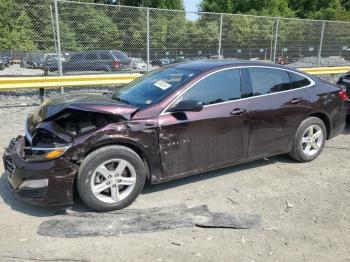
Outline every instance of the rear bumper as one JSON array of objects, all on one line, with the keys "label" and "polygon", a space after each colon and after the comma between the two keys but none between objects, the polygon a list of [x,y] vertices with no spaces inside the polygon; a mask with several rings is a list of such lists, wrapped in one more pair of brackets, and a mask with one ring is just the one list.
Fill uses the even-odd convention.
[{"label": "rear bumper", "polygon": [[[78,166],[70,162],[63,157],[47,161],[29,161],[22,158],[21,153],[24,143],[24,139],[21,137],[12,140],[5,150],[3,157],[4,167],[8,174],[8,180],[13,193],[19,199],[25,202],[40,205],[59,205],[72,204],[73,200],[73,187],[74,179],[78,169]],[[33,181],[44,180],[48,181],[47,186],[41,187],[31,187],[23,186],[23,181]]]}]

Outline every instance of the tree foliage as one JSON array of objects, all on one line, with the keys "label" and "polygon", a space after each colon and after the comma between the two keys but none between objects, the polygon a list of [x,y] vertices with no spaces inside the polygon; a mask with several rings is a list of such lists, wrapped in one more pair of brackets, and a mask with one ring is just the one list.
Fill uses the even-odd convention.
[{"label": "tree foliage", "polygon": [[[126,7],[122,5],[151,7],[149,11],[150,43],[150,50],[151,58],[162,57],[169,55],[176,56],[182,55],[189,56],[205,55],[207,57],[218,54],[220,33],[221,12],[227,13],[222,16],[221,49],[225,57],[236,57],[240,48],[245,52],[265,53],[268,57],[273,48],[277,21],[275,17],[308,18],[350,21],[349,13],[350,3],[346,0],[202,0],[200,10],[213,13],[200,13],[196,19],[188,20],[185,13],[182,0],[120,0],[120,5],[114,4],[118,2],[105,0],[79,0],[86,3],[80,3],[69,1],[58,1],[59,24],[61,45],[63,52],[100,49],[119,49],[133,55],[140,55],[145,57],[147,44],[147,8]],[[51,0],[0,0],[0,49],[33,50],[39,50],[47,52],[55,52],[55,39],[56,29],[53,22],[54,11]],[[311,47],[317,51],[323,22],[291,19],[280,19],[277,42],[278,51],[286,48],[290,51],[296,53]],[[350,24],[341,24],[330,22],[325,25],[325,35],[324,48],[331,55],[336,55],[342,47],[348,45],[350,36]],[[153,7],[178,10],[158,10]],[[273,17],[258,17],[250,15],[269,16]]]},{"label": "tree foliage", "polygon": [[0,0],[0,47],[6,49],[10,49],[14,48],[18,50],[31,50],[35,49],[35,45],[33,37],[35,32],[33,31],[31,21],[26,12],[25,8],[17,8],[12,0]]},{"label": "tree foliage", "polygon": [[200,7],[200,11],[212,12],[237,13],[270,16],[290,17],[305,18],[313,18],[331,20],[350,21],[350,0],[222,0],[202,0]]}]

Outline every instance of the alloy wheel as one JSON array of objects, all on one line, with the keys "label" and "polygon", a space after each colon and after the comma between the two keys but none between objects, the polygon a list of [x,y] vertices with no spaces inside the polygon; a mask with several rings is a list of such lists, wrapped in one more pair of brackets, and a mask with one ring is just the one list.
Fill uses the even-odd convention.
[{"label": "alloy wheel", "polygon": [[320,149],[322,145],[323,141],[323,133],[321,128],[317,125],[311,125],[311,126],[307,128],[303,135],[301,142],[302,150],[307,156],[312,156],[316,154]]},{"label": "alloy wheel", "polygon": [[91,179],[91,188],[92,192],[97,199],[103,202],[108,203],[116,203],[126,198],[133,190],[135,186],[136,182],[136,172],[134,168],[128,161],[121,159],[113,159],[105,162],[98,166],[93,173]]}]

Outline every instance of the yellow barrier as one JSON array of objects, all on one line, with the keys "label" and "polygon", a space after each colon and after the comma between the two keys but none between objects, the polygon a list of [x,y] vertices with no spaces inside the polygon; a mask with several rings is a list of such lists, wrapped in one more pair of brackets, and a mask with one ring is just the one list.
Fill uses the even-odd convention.
[{"label": "yellow barrier", "polygon": [[53,88],[57,87],[78,86],[85,86],[108,85],[122,85],[126,84],[135,79],[141,76],[142,74],[107,74],[102,75],[62,76],[49,76],[41,77],[43,76],[29,77],[8,77],[0,78],[0,90],[13,89],[42,88]]},{"label": "yellow barrier", "polygon": [[317,68],[298,68],[298,70],[306,72],[310,74],[318,75],[335,74],[340,74],[350,71],[350,67],[321,67]]},{"label": "yellow barrier", "polygon": [[[37,88],[51,88],[73,86],[89,86],[112,85],[122,85],[126,84],[135,79],[141,76],[143,74],[132,73],[128,74],[114,74],[92,75],[63,76],[46,76],[24,77],[6,77],[0,78],[0,90],[20,89]],[[306,72],[310,74],[318,75],[327,74],[341,74],[350,71],[350,67],[322,67],[318,68],[299,68],[299,70]]]}]

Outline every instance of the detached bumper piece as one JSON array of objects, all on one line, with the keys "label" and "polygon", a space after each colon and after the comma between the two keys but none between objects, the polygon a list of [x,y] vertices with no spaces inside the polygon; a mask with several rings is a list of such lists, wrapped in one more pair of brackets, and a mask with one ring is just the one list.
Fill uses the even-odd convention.
[{"label": "detached bumper piece", "polygon": [[32,161],[23,159],[24,149],[24,137],[17,137],[16,139],[12,139],[9,145],[5,150],[3,157],[3,160],[5,169],[8,173],[8,180],[11,188],[15,196],[22,201],[38,205],[62,205],[71,204],[73,201],[73,185],[78,166],[70,162],[63,157],[51,160],[39,161]]}]

